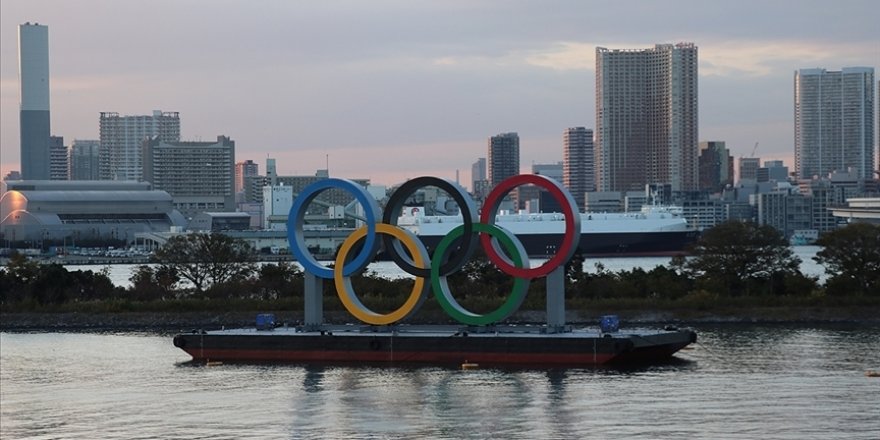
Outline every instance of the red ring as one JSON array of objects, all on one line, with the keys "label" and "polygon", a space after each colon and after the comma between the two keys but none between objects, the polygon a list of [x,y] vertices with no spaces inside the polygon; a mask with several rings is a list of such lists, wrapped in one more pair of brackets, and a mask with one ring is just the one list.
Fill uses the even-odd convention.
[{"label": "red ring", "polygon": [[566,228],[559,250],[554,256],[539,267],[531,268],[519,268],[513,265],[505,258],[500,255],[492,244],[492,238],[489,234],[481,233],[481,243],[489,259],[503,272],[512,276],[530,279],[542,277],[547,275],[557,268],[565,264],[573,255],[580,241],[581,233],[580,216],[575,203],[570,193],[555,180],[542,175],[532,174],[523,174],[510,177],[498,184],[486,197],[481,214],[481,223],[495,225],[495,217],[503,197],[516,187],[528,184],[533,184],[548,190],[561,205],[565,219]]}]

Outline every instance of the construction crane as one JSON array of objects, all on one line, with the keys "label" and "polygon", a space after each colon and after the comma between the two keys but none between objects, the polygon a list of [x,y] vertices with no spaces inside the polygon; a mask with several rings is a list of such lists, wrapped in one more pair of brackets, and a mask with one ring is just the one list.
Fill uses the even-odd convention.
[{"label": "construction crane", "polygon": [[753,158],[758,147],[759,143],[760,142],[755,142],[753,149],[751,152],[750,157],[752,157]]}]

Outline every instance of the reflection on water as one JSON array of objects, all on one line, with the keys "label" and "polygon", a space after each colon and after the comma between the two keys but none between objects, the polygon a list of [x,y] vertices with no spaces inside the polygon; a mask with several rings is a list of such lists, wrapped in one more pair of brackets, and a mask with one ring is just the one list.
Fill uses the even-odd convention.
[{"label": "reflection on water", "polygon": [[866,369],[880,369],[880,327],[765,327],[721,326],[698,328],[701,341],[666,364],[625,369],[469,370],[434,368],[353,366],[237,365],[201,366],[190,363],[186,354],[172,346],[170,335],[132,334],[78,334],[70,333],[0,334],[0,437],[5,438],[388,438],[669,438],[880,439],[877,398],[880,393],[880,379],[864,377]]}]

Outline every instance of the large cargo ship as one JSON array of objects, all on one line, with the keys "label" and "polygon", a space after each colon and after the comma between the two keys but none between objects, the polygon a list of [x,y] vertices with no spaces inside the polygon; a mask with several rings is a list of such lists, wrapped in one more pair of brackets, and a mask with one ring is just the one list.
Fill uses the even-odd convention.
[{"label": "large cargo ship", "polygon": [[[588,257],[611,256],[672,256],[685,254],[687,246],[698,238],[700,231],[690,228],[679,207],[645,206],[641,211],[632,213],[581,213],[581,236],[577,253]],[[564,215],[560,213],[502,213],[496,216],[496,224],[515,234],[531,257],[544,258],[554,255],[561,242],[565,226]],[[398,219],[398,225],[409,230],[418,236],[431,253],[443,237],[451,230],[462,223],[461,216],[425,216],[421,207],[407,207]]]}]

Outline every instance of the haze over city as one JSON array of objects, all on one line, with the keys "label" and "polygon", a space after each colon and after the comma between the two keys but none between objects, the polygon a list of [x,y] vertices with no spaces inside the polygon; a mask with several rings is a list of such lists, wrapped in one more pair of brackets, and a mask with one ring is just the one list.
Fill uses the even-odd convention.
[{"label": "haze over city", "polygon": [[599,2],[440,2],[420,5],[407,2],[127,2],[93,1],[67,2],[10,0],[0,5],[0,173],[19,169],[19,82],[17,70],[17,25],[35,21],[49,26],[52,133],[66,139],[97,139],[99,111],[146,115],[157,109],[180,112],[182,140],[210,140],[223,133],[236,141],[236,160],[276,158],[280,174],[311,174],[329,164],[331,175],[391,184],[424,174],[454,178],[458,169],[462,183],[468,183],[471,162],[485,155],[487,137],[512,130],[520,135],[522,171],[529,171],[531,164],[562,161],[562,131],[569,126],[595,127],[595,47],[648,48],[657,43],[694,42],[699,48],[699,139],[726,141],[734,157],[754,154],[764,159],[783,159],[790,167],[793,153],[793,71],[811,67],[880,66],[880,33],[873,1],[772,3],[753,1],[717,4],[710,2],[641,3]]}]

